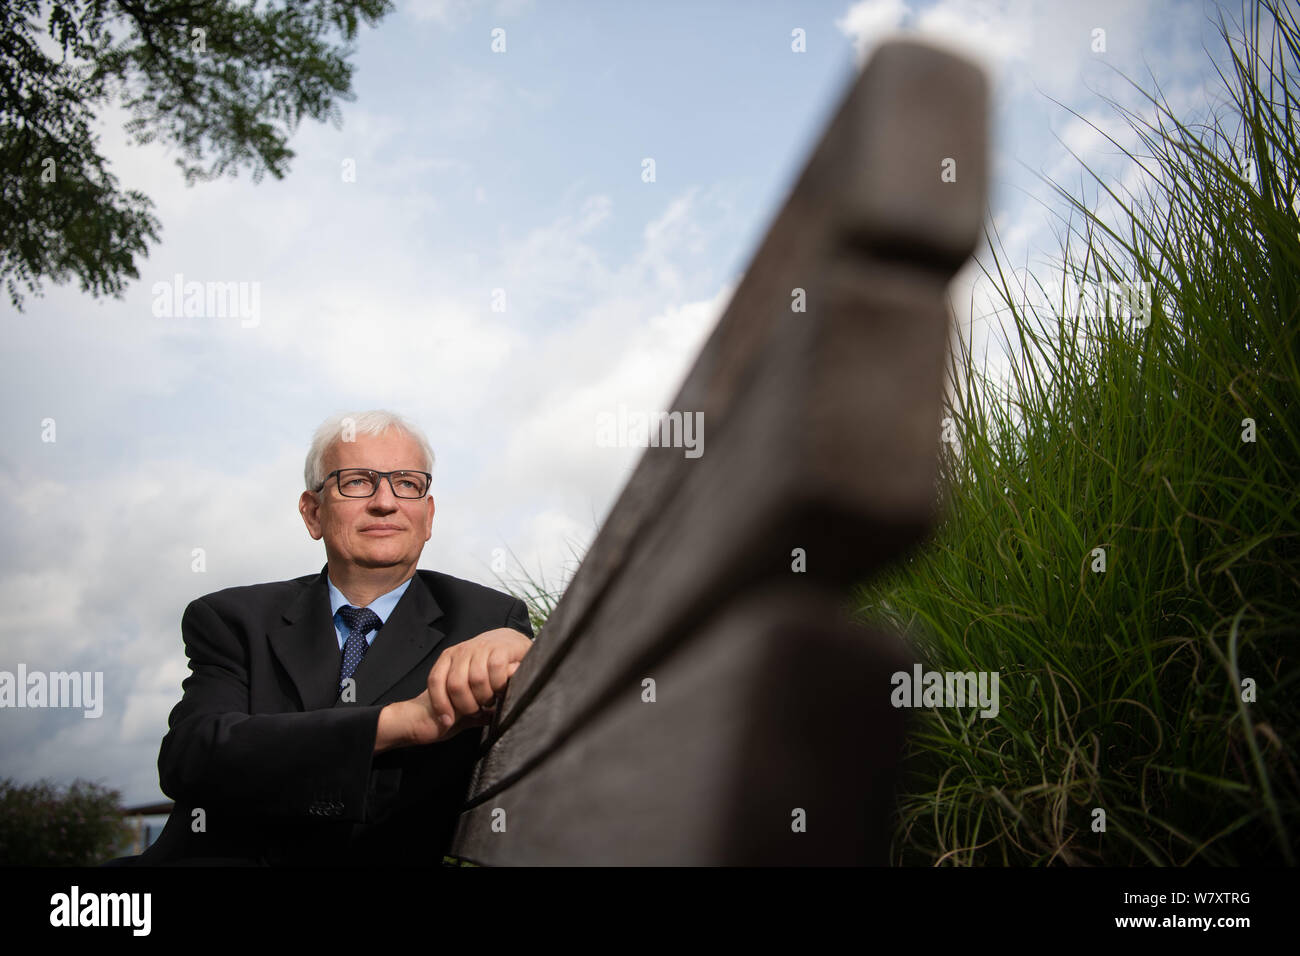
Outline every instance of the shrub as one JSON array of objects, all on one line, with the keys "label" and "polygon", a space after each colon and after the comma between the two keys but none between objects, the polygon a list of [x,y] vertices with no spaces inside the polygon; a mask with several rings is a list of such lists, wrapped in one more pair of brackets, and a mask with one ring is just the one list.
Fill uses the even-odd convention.
[{"label": "shrub", "polygon": [[46,781],[30,785],[20,785],[6,779],[0,782],[0,864],[11,866],[93,866],[125,852],[132,835],[131,827],[121,816],[118,792],[88,781],[76,780],[64,791]]}]

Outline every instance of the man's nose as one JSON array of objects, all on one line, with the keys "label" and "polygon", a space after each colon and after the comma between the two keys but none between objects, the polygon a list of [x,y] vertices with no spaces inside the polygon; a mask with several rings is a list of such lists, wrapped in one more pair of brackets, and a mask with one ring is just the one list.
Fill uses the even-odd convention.
[{"label": "man's nose", "polygon": [[369,509],[386,513],[390,513],[398,509],[397,498],[393,492],[389,477],[380,477],[375,491],[368,501]]}]

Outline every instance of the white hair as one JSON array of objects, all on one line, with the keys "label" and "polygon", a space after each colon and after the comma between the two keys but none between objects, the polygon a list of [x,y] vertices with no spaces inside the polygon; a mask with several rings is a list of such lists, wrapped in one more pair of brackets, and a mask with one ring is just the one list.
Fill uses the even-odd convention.
[{"label": "white hair", "polygon": [[304,478],[307,490],[316,491],[324,482],[324,464],[327,451],[345,436],[354,436],[358,434],[381,435],[393,428],[408,435],[417,443],[425,459],[424,471],[433,472],[434,454],[424,434],[418,427],[401,416],[385,410],[371,410],[334,415],[321,424],[315,433],[305,461]]}]

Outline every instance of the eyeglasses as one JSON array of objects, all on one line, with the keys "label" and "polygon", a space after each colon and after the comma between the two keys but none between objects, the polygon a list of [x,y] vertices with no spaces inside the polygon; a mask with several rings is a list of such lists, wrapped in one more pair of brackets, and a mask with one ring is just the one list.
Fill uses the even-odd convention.
[{"label": "eyeglasses", "polygon": [[321,491],[332,477],[336,478],[336,483],[341,495],[354,498],[366,498],[372,496],[378,488],[380,479],[386,477],[395,496],[400,498],[415,499],[423,498],[427,494],[432,478],[431,473],[416,471],[403,471],[383,472],[366,469],[338,469],[328,474],[316,491]]}]

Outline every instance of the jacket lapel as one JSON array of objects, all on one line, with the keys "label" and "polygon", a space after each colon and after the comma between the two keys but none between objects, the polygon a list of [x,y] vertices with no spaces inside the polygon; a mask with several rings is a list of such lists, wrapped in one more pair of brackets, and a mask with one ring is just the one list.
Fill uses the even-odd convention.
[{"label": "jacket lapel", "polygon": [[268,635],[272,651],[288,673],[296,688],[304,710],[327,708],[337,696],[341,658],[330,612],[326,572],[324,567],[319,576],[306,587],[282,613],[284,624],[271,630]]},{"label": "jacket lapel", "polygon": [[[282,613],[284,624],[268,632],[271,649],[293,682],[305,711],[340,705],[338,683],[342,659],[330,611],[326,566]],[[410,584],[378,633],[354,675],[357,685],[357,705],[371,705],[422,661],[447,635],[431,623],[444,614],[418,569]]]}]

